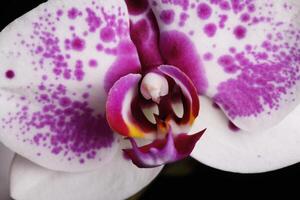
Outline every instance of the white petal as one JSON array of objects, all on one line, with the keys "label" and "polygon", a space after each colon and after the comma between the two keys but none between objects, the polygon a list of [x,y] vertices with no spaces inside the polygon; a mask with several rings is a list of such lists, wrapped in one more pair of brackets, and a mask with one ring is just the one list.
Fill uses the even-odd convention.
[{"label": "white petal", "polygon": [[300,62],[300,30],[299,26],[300,18],[300,4],[298,0],[278,0],[274,1],[264,0],[242,1],[218,1],[192,0],[190,1],[162,1],[151,4],[160,28],[160,50],[167,63],[181,68],[185,68],[184,72],[188,74],[201,94],[205,94],[211,98],[222,108],[225,113],[236,125],[245,130],[252,131],[269,128],[280,122],[283,118],[297,106],[300,100],[299,95],[300,87],[299,74]]},{"label": "white petal", "polygon": [[125,74],[139,70],[138,56],[129,35],[129,20],[126,4],[117,0],[106,1],[102,0],[50,0],[21,17],[5,28],[0,34],[0,124],[1,128],[0,139],[4,144],[19,154],[45,167],[56,170],[69,171],[81,171],[93,169],[111,159],[119,144],[109,128],[104,115],[107,92],[115,80]]},{"label": "white petal", "polygon": [[10,167],[13,157],[13,153],[10,151],[0,143],[0,199],[3,200],[9,200],[9,171]]},{"label": "white petal", "polygon": [[196,119],[193,131],[201,130],[204,126],[207,130],[198,143],[191,155],[196,159],[209,166],[219,169],[227,171],[245,173],[254,173],[270,171],[285,167],[296,163],[300,161],[300,147],[299,149],[300,139],[299,121],[300,115],[300,105],[293,111],[281,122],[277,126],[265,131],[248,132],[235,129],[232,129],[227,118],[221,110],[212,105],[212,102],[205,97],[201,97],[201,111],[200,116]]},{"label": "white petal", "polygon": [[20,156],[16,157],[13,163],[11,174],[11,194],[14,199],[19,200],[51,200],[55,199],[64,200],[80,200],[84,199],[93,200],[116,200],[125,199],[136,193],[150,183],[158,174],[163,167],[148,169],[141,169],[132,164],[132,162],[124,157],[120,150],[118,155],[114,156],[113,160],[94,171],[81,173],[73,173],[57,172],[45,169],[27,160]]}]

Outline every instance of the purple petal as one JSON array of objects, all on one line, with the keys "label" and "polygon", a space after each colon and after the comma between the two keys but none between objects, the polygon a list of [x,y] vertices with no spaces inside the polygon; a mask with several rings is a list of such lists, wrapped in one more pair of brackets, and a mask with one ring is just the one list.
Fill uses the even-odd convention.
[{"label": "purple petal", "polygon": [[132,149],[123,149],[124,153],[131,159],[134,164],[141,168],[149,168],[158,166],[177,161],[189,156],[197,142],[203,134],[205,130],[200,132],[193,135],[180,134],[176,136],[170,131],[164,139],[159,139],[147,145],[140,147],[138,147],[134,139],[129,137],[129,139],[132,145]]}]

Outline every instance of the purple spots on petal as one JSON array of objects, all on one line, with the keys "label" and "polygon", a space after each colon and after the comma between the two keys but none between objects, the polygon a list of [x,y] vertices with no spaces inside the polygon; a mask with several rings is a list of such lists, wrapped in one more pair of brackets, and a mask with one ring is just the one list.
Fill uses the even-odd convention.
[{"label": "purple spots on petal", "polygon": [[40,143],[43,138],[43,134],[37,133],[39,134],[36,134],[33,138],[33,140],[36,145],[40,145]]},{"label": "purple spots on petal", "polygon": [[[76,158],[81,159],[87,158],[90,159],[95,157],[97,150],[104,148],[109,148],[114,140],[114,136],[103,116],[95,114],[93,109],[91,109],[86,101],[76,101],[66,96],[66,87],[62,85],[58,85],[55,89],[54,86],[46,88],[46,90],[51,90],[51,101],[47,98],[40,97],[36,100],[44,106],[42,110],[33,112],[26,107],[24,107],[14,115],[9,116],[2,120],[7,127],[12,124],[16,123],[21,124],[20,129],[20,133],[26,138],[28,132],[36,132],[30,139],[30,135],[24,142],[29,142],[41,147],[48,148],[52,154],[57,155],[62,154],[67,157],[71,154],[77,157],[70,157],[69,160],[72,160]],[[88,97],[87,93],[84,95]]]},{"label": "purple spots on petal", "polygon": [[86,11],[88,15],[88,18],[87,16],[86,21],[89,27],[89,31],[91,32],[95,32],[100,26],[102,22],[101,20],[93,10],[89,8],[87,8]]},{"label": "purple spots on petal", "polygon": [[218,63],[223,67],[225,67],[233,64],[234,62],[234,60],[232,56],[228,55],[223,55],[225,56],[221,56],[218,60]]},{"label": "purple spots on petal", "polygon": [[249,4],[247,8],[249,12],[255,12],[256,8],[254,4],[250,4],[250,6]]},{"label": "purple spots on petal", "polygon": [[161,11],[160,15],[160,19],[166,24],[171,24],[174,20],[175,14],[173,10],[164,10],[162,11]]},{"label": "purple spots on petal", "polygon": [[7,70],[5,73],[6,78],[9,79],[13,79],[15,76],[15,72],[12,70]]},{"label": "purple spots on petal", "polygon": [[216,33],[217,30],[217,26],[213,23],[208,23],[210,24],[206,24],[203,29],[204,33],[209,37],[213,37]]},{"label": "purple spots on petal", "polygon": [[[190,4],[188,13],[177,7],[174,9],[175,1],[167,0],[163,1],[157,1],[159,5],[155,9],[161,11],[173,8],[177,18],[184,13],[191,16],[183,23],[178,22],[179,28],[189,36],[199,48],[199,52],[203,61],[214,61],[205,63],[208,70],[211,70],[210,64],[220,66],[226,76],[211,81],[222,81],[223,78],[227,80],[218,85],[216,98],[217,102],[230,117],[236,117],[255,116],[265,111],[272,111],[280,109],[279,106],[295,101],[297,96],[295,94],[296,85],[300,79],[299,75],[300,49],[300,31],[295,20],[294,15],[296,16],[298,7],[287,1],[276,4],[274,2],[246,0],[221,0],[195,1],[195,8]],[[162,42],[161,50],[165,63],[171,62],[175,66],[180,67],[183,65],[175,62],[181,55],[181,49],[184,49],[183,45],[175,45],[178,41],[164,38],[168,42]],[[165,43],[170,43],[173,42],[175,47],[169,48],[173,50],[167,50]],[[286,18],[280,18],[280,12],[290,12]],[[192,22],[193,14],[198,16],[197,24]],[[173,56],[169,60],[165,58],[166,51]],[[161,24],[162,29],[161,37],[164,37],[162,31],[168,30]],[[223,44],[222,39],[226,39],[229,33],[230,37]],[[212,29],[212,22],[218,27]],[[184,24],[190,25],[183,28],[179,27]],[[255,40],[255,33],[261,33]],[[246,41],[251,34],[252,40]],[[193,60],[193,56],[189,56],[190,60]]]},{"label": "purple spots on petal", "polygon": [[74,26],[70,26],[69,29],[70,31],[74,31],[75,29],[75,27]]},{"label": "purple spots on petal", "polygon": [[76,8],[72,8],[68,11],[68,15],[69,19],[74,20],[75,20],[80,13],[78,9]]},{"label": "purple spots on petal", "polygon": [[83,65],[82,61],[78,60],[76,63],[75,68],[74,75],[76,78],[76,80],[81,81],[83,80],[85,73],[83,70]]},{"label": "purple spots on petal", "polygon": [[234,58],[232,56],[228,55],[224,55],[220,57],[219,56],[218,63],[222,68],[223,66],[224,71],[228,73],[234,73],[240,68],[233,62],[235,62]]},{"label": "purple spots on petal", "polygon": [[235,52],[236,54],[236,48],[234,47],[230,47],[229,50],[229,52],[234,54]]},{"label": "purple spots on petal", "polygon": [[235,13],[239,13],[242,9],[243,11],[244,6],[244,2],[239,0],[231,0],[231,4],[232,8]]},{"label": "purple spots on petal", "polygon": [[56,13],[58,17],[61,17],[63,14],[63,10],[59,9],[59,11],[58,9]]},{"label": "purple spots on petal", "polygon": [[111,27],[107,26],[108,27],[104,27],[100,32],[100,37],[103,42],[110,42],[114,40],[115,38],[115,33],[113,29]]},{"label": "purple spots on petal", "polygon": [[208,19],[211,15],[212,13],[212,9],[208,4],[204,3],[200,3],[197,8],[197,13],[199,18],[203,20],[204,20]]},{"label": "purple spots on petal", "polygon": [[[100,82],[94,80],[84,79],[89,70],[97,70],[92,68],[96,68],[103,57],[83,57],[81,52],[89,47],[94,47],[95,54],[99,50],[115,55],[117,51],[115,44],[106,44],[102,41],[118,41],[128,36],[128,22],[123,20],[124,14],[119,8],[117,13],[111,14],[99,5],[98,9],[90,8],[76,8],[66,9],[65,18],[61,18],[64,14],[62,10],[56,10],[52,13],[42,13],[32,25],[32,33],[27,37],[19,33],[16,44],[20,45],[31,57],[29,68],[35,75],[37,84],[23,86],[32,92],[30,98],[18,97],[16,99],[27,107],[16,104],[16,110],[2,119],[3,129],[15,128],[15,124],[19,125],[16,137],[22,142],[39,147],[33,155],[43,156],[43,152],[61,156],[63,160],[74,160],[84,164],[89,159],[99,158],[99,150],[111,147],[114,140],[114,136],[108,125],[104,116],[100,115],[98,110],[90,107],[91,100],[96,97],[91,93],[94,82],[101,86]],[[129,67],[140,68],[134,46],[121,51],[124,56],[118,60],[120,67],[127,58]],[[10,80],[15,77],[14,71],[8,70],[3,75]],[[69,20],[65,26],[60,26],[60,19]],[[78,90],[69,84],[75,81],[78,86]],[[94,42],[89,40],[90,35],[99,40]],[[100,28],[102,28],[102,40],[99,39]],[[86,89],[82,91],[82,84],[86,84]],[[128,62],[133,59],[135,55],[135,62]],[[100,27],[104,22],[106,27]]]},{"label": "purple spots on petal", "polygon": [[180,19],[179,26],[181,26],[181,27],[185,25],[185,23],[189,17],[190,16],[186,13],[184,12],[180,14]]},{"label": "purple spots on petal", "polygon": [[67,107],[71,105],[71,100],[67,97],[63,97],[59,100],[59,104],[63,107]]},{"label": "purple spots on petal", "polygon": [[218,24],[221,29],[223,29],[225,26],[226,21],[228,20],[228,16],[226,15],[219,15],[219,20],[220,18],[219,23],[220,24]]},{"label": "purple spots on petal", "polygon": [[51,151],[53,154],[58,155],[63,149],[60,147],[54,147]]},{"label": "purple spots on petal", "polygon": [[97,51],[100,51],[98,52],[103,51],[104,48],[102,44],[97,44],[96,47]]},{"label": "purple spots on petal", "polygon": [[231,8],[231,7],[228,1],[222,1],[219,5],[222,10],[230,10]]},{"label": "purple spots on petal", "polygon": [[93,68],[98,66],[98,64],[97,60],[93,59],[89,60],[89,66]]},{"label": "purple spots on petal", "polygon": [[233,31],[234,36],[238,39],[242,39],[245,38],[247,30],[244,26],[238,25],[240,26],[236,26]]},{"label": "purple spots on petal", "polygon": [[[264,22],[275,27],[270,32],[265,34],[265,39],[259,44],[246,44],[241,52],[236,49],[229,48],[231,55],[225,55],[218,58],[218,63],[227,73],[238,72],[238,76],[223,82],[218,86],[218,92],[214,98],[219,105],[224,109],[231,118],[241,117],[256,116],[267,109],[269,114],[274,110],[278,110],[281,102],[290,102],[295,101],[293,97],[286,94],[294,95],[288,91],[293,88],[298,80],[300,80],[298,62],[299,64],[299,51],[300,32],[292,26],[284,30],[285,34],[283,37],[282,31],[277,31],[277,27],[284,25],[281,23],[269,22],[259,17],[257,22]],[[242,26],[238,26],[233,30],[238,39],[244,38],[246,34],[246,29]],[[242,14],[241,21],[248,21],[248,14]],[[297,32],[298,36],[294,33]]]},{"label": "purple spots on petal", "polygon": [[89,93],[85,93],[81,96],[85,99],[86,99],[90,96]]},{"label": "purple spots on petal", "polygon": [[85,47],[85,41],[82,39],[78,37],[76,37],[72,40],[71,45],[73,50],[78,51],[83,51]]},{"label": "purple spots on petal", "polygon": [[214,98],[215,102],[222,106],[231,118],[251,116],[255,116],[264,111],[265,107],[276,110],[279,108],[279,102],[283,95],[287,94],[288,89],[294,85],[296,80],[299,80],[299,69],[290,67],[287,61],[288,60],[276,63],[270,63],[255,64],[244,58],[241,54],[235,57],[237,58],[241,69],[240,75],[235,79],[230,79],[222,83],[218,87],[218,94]]},{"label": "purple spots on petal", "polygon": [[245,13],[241,15],[240,20],[243,22],[248,22],[250,19],[250,15],[247,13]]},{"label": "purple spots on petal", "polygon": [[38,54],[42,53],[43,51],[43,47],[39,46],[36,48],[36,49],[35,53]]},{"label": "purple spots on petal", "polygon": [[211,61],[213,58],[213,54],[209,52],[208,52],[204,54],[203,59],[206,61]]}]

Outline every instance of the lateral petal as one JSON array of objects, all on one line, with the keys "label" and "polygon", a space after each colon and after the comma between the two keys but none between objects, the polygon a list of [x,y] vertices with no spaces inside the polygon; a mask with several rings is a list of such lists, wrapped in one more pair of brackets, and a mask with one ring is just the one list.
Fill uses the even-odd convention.
[{"label": "lateral petal", "polygon": [[299,144],[300,140],[299,135],[299,128],[298,124],[300,113],[300,108],[299,106],[293,111],[282,121],[277,125],[271,129],[252,132],[243,131],[234,126],[228,119],[220,109],[218,109],[212,101],[205,97],[201,97],[202,107],[202,115],[197,118],[194,124],[195,124],[191,133],[195,132],[203,127],[207,128],[206,132],[202,137],[195,147],[191,155],[199,161],[209,166],[226,171],[242,173],[258,173],[271,171],[286,167],[299,162],[300,158]]},{"label": "lateral petal", "polygon": [[95,1],[89,0],[58,1],[50,0],[31,11],[7,26],[0,34],[0,103],[1,107],[0,118],[1,131],[0,139],[7,147],[30,160],[50,169],[66,171],[81,171],[94,169],[112,158],[119,145],[117,140],[106,121],[105,113],[106,92],[117,79],[126,74],[140,71],[140,66],[137,53],[129,35],[129,19],[125,3],[114,0],[109,2],[102,0]]},{"label": "lateral petal", "polygon": [[160,46],[162,56],[166,62],[179,68],[192,79],[200,94],[205,94],[216,102],[230,119],[239,127],[249,131],[262,130],[274,126],[286,117],[299,103],[299,83],[300,43],[299,14],[300,6],[298,0],[282,0],[274,2],[266,0],[239,1],[235,0],[227,1],[195,1],[154,1],[149,1],[158,23],[160,32]]}]

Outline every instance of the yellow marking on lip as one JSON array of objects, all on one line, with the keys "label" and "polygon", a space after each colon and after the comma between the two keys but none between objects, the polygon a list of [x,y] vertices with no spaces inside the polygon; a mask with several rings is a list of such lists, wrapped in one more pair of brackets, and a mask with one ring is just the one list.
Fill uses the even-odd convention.
[{"label": "yellow marking on lip", "polygon": [[127,125],[129,130],[129,134],[127,134],[131,137],[138,138],[144,138],[145,135],[143,131],[139,130],[141,129],[136,126],[131,124],[129,124]]},{"label": "yellow marking on lip", "polygon": [[192,113],[192,112],[191,110],[189,119],[189,123],[191,126],[194,122],[196,118]]}]

